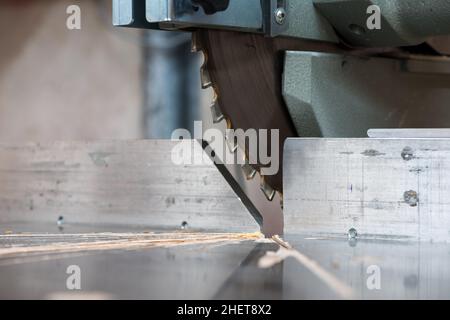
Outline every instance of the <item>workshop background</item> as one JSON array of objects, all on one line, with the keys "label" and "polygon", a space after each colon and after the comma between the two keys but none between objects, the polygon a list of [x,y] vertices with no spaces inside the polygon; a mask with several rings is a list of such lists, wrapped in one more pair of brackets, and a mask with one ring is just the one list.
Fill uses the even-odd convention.
[{"label": "workshop background", "polygon": [[[200,89],[199,70],[202,60],[201,55],[190,53],[190,34],[116,28],[112,26],[111,0],[0,0],[0,122],[0,141],[30,141],[169,138],[175,128],[192,128],[193,121],[202,118],[203,105],[209,102],[208,92]],[[81,7],[81,30],[69,30],[66,25],[67,17],[67,7],[74,4]]]}]

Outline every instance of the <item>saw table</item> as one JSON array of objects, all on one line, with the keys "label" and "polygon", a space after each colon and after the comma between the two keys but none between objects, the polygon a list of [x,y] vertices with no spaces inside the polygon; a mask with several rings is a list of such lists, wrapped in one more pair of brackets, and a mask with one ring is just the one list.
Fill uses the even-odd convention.
[{"label": "saw table", "polygon": [[[200,165],[176,166],[169,160],[174,141],[147,141],[33,144],[0,146],[1,215],[0,258],[0,299],[306,299],[425,299],[450,297],[450,248],[445,241],[417,241],[404,234],[389,237],[392,223],[386,226],[385,232],[375,233],[362,218],[370,220],[372,210],[380,216],[392,207],[379,195],[380,208],[376,210],[370,198],[358,204],[367,209],[364,216],[358,209],[348,213],[350,224],[338,213],[344,202],[330,202],[348,191],[318,178],[325,170],[311,170],[319,164],[339,167],[349,162],[350,152],[369,161],[385,163],[382,153],[394,160],[387,150],[395,150],[389,145],[378,145],[379,157],[374,151],[365,155],[356,152],[357,144],[345,143],[347,149],[332,148],[342,153],[331,162],[303,162],[318,156],[327,158],[321,146],[332,142],[300,139],[287,142],[285,163],[290,179],[286,179],[284,240],[264,239],[259,232],[260,228],[234,190],[213,163],[207,161]],[[78,266],[80,273],[80,290],[67,289],[71,266]],[[379,290],[368,286],[373,266],[378,266],[381,274]],[[335,192],[327,203],[318,201],[323,187]],[[354,190],[361,195],[371,191],[360,187],[357,172],[350,171],[354,176]],[[290,162],[291,155],[311,149],[304,160]],[[317,186],[308,181],[307,187],[297,188],[306,177],[325,183]],[[303,174],[291,172],[302,162]],[[352,226],[359,235],[349,236],[346,231]],[[316,215],[315,224],[307,224],[311,214]],[[296,190],[313,193],[299,197]],[[317,206],[326,203],[330,207],[325,211]],[[405,162],[399,152],[398,163]],[[336,173],[345,176],[346,172],[339,169]],[[330,215],[329,210],[335,210],[336,216]],[[394,217],[398,224],[402,223],[399,217]],[[416,151],[416,162],[421,154]],[[405,223],[414,223],[407,217]]]},{"label": "saw table", "polygon": [[[0,144],[0,296],[7,298],[163,298],[404,299],[450,298],[449,280],[450,226],[448,197],[450,176],[448,162],[450,146],[448,128],[450,88],[449,1],[378,0],[113,0],[113,25],[124,27],[192,32],[192,51],[202,53],[205,61],[200,70],[201,88],[212,90],[211,121],[225,132],[218,144],[242,162],[235,165],[214,160],[220,150],[204,137],[186,141],[193,162],[175,165],[172,156],[176,141],[68,142],[40,144]],[[275,174],[266,174],[268,166],[257,149],[270,138],[270,154],[280,166]],[[250,130],[255,133],[257,147],[247,142]],[[235,139],[233,128],[243,132],[243,139]],[[421,132],[408,128],[432,128]]]}]

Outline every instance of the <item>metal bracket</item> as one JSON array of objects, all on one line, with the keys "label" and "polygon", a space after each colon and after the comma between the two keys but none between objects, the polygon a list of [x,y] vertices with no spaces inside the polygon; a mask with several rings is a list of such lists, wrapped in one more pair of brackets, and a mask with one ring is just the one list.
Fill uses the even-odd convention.
[{"label": "metal bracket", "polygon": [[202,9],[195,10],[188,0],[149,0],[145,1],[127,0],[113,0],[113,23],[117,26],[161,28],[162,29],[181,29],[194,26],[199,27],[225,28],[243,31],[263,33],[271,37],[279,35],[288,28],[287,11],[288,13],[287,0],[261,0],[231,1],[226,10],[212,14],[205,13]]},{"label": "metal bracket", "polygon": [[267,36],[274,37],[282,34],[282,32],[287,30],[289,25],[288,13],[287,0],[261,0],[261,4],[264,20],[263,31]]},{"label": "metal bracket", "polygon": [[329,23],[317,11],[311,1],[286,0],[231,0],[226,10],[207,15],[203,9],[192,6],[191,0],[113,0],[113,24],[117,26],[169,30],[174,30],[198,28],[221,29],[252,33],[265,34],[272,37],[279,36],[335,42],[339,42],[337,36]]},{"label": "metal bracket", "polygon": [[[261,32],[263,24],[261,6],[260,0],[230,1],[228,8],[224,11],[218,12],[214,14],[207,14],[200,8],[196,9],[186,0],[113,0],[113,22],[116,26],[139,27],[158,29],[183,29],[194,27],[228,29],[250,32]],[[144,18],[145,24],[136,23],[136,17]]]},{"label": "metal bracket", "polygon": [[113,25],[116,26],[135,28],[157,29],[159,24],[153,24],[148,22],[145,15],[145,11],[146,5],[144,1],[140,0],[113,0],[113,11],[112,9],[113,17]]}]

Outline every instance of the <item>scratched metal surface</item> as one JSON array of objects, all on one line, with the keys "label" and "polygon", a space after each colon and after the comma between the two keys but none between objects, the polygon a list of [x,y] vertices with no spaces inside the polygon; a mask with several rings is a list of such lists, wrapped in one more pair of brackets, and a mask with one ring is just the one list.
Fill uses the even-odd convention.
[{"label": "scratched metal surface", "polygon": [[16,144],[10,143],[0,143],[0,231],[8,229],[8,225],[23,222],[29,224],[35,222],[41,225],[48,224],[51,231],[56,225],[57,220],[61,215],[67,224],[74,226],[78,224],[90,224],[94,230],[103,226],[133,226],[145,228],[178,228],[185,220],[191,228],[245,232],[258,231],[259,227],[221,174],[196,141],[185,141],[192,153],[192,164],[178,165],[172,161],[172,150],[181,150],[179,142],[164,140],[140,140],[130,141],[65,142]]},{"label": "scratched metal surface", "polygon": [[284,169],[284,213],[286,233],[317,235],[329,235],[347,237],[348,230],[355,228],[360,238],[373,239],[410,240],[426,242],[450,242],[450,139],[290,139],[285,146]]},{"label": "scratched metal surface", "polygon": [[[0,257],[0,299],[41,299],[64,298],[131,299],[341,299],[343,295],[331,287],[327,281],[298,260],[289,258],[267,269],[261,269],[257,264],[268,251],[276,251],[279,247],[273,243],[259,243],[252,241],[231,241],[222,243],[209,243],[167,247],[138,248],[61,252]],[[82,171],[59,184],[76,190],[80,200],[84,198],[83,187],[96,194],[106,191],[91,190],[88,184],[72,177],[91,177],[98,169],[87,153],[70,155],[71,145],[66,145],[57,158],[50,158],[61,172],[54,167],[37,169],[33,165],[40,164],[29,147],[21,151],[14,150],[13,155],[22,154],[17,164],[19,175],[28,179],[8,180],[12,162],[5,162],[5,152],[0,165],[8,164],[8,172],[0,171],[0,177],[10,185],[3,187],[0,233],[0,249],[15,247],[38,247],[55,243],[55,239],[70,244],[124,239],[123,233],[138,234],[149,232],[180,232],[180,220],[183,208],[175,206],[176,210],[156,209],[156,221],[164,220],[167,225],[159,230],[142,212],[130,213],[129,220],[121,216],[108,216],[109,211],[95,202],[86,204],[98,210],[78,211],[84,207],[77,204],[73,213],[66,206],[67,189],[61,187],[53,194],[53,185],[58,177],[70,175],[71,159],[83,159]],[[362,232],[360,238],[348,240],[345,232],[332,233],[337,237],[315,233],[311,228],[304,237],[286,212],[287,239],[294,248],[316,263],[330,276],[351,289],[352,297],[358,299],[450,299],[450,248],[448,244],[412,241],[408,238],[384,240],[366,240]],[[218,217],[231,218],[220,225],[226,229],[228,224],[237,225],[227,203],[213,209],[216,220],[202,220],[203,208],[199,212],[198,220],[205,221],[209,229],[221,221]],[[121,172],[119,163],[132,163],[142,152],[147,160],[157,148],[150,150],[137,146],[139,150],[118,158],[108,156],[108,166]],[[81,291],[71,291],[66,288],[67,268],[72,264],[81,268]],[[380,143],[374,148],[361,150],[365,159],[380,159],[385,144]],[[43,190],[58,202],[33,202],[33,211],[28,207],[29,199],[39,195],[36,190]],[[372,289],[367,284],[373,265],[379,269],[380,289]],[[415,152],[407,164],[416,166],[422,163],[421,152]],[[315,211],[319,222],[333,222],[332,217]],[[119,196],[119,201],[125,201],[133,208],[134,196],[131,192],[129,197]],[[62,209],[69,211],[60,225],[55,222]],[[104,186],[112,182],[102,173],[98,186]],[[139,179],[131,181],[135,191],[144,186]],[[139,170],[131,175],[135,177],[153,173]],[[17,197],[17,191],[32,190],[24,197]],[[188,224],[188,230],[198,231],[196,223]],[[23,222],[15,221],[17,211],[22,213]],[[381,162],[397,161],[397,154]],[[37,180],[31,186],[24,182],[30,181],[30,175]],[[311,160],[326,163],[327,157]],[[140,199],[139,207],[151,203]],[[350,154],[344,152],[341,156],[348,160]],[[56,176],[48,179],[50,172]],[[315,186],[305,181],[307,187]],[[95,144],[95,150],[99,150],[99,144]],[[208,194],[212,191],[201,188]],[[308,208],[299,204],[297,208]],[[139,162],[141,169],[145,162]],[[244,211],[250,221],[251,217]]]},{"label": "scratched metal surface", "polygon": [[[63,243],[68,244],[80,244],[129,239],[133,242],[136,229],[129,229],[125,226],[115,228],[128,232],[128,237],[125,233],[111,232],[110,228],[100,228],[93,234],[91,226],[79,226],[68,229],[78,233],[65,233],[64,229],[57,233],[34,233],[29,230],[40,231],[49,226],[40,226],[36,223],[28,226],[22,224],[14,225],[16,230],[28,230],[20,234],[0,234],[0,299],[70,299],[74,298],[115,299],[209,299],[213,298],[255,247],[254,241],[223,241],[215,243],[200,243],[168,247],[128,248],[117,250],[106,250],[102,249],[91,251],[81,249],[73,252],[49,252],[25,254],[2,255],[2,249],[19,248],[36,248]],[[79,266],[81,271],[81,290],[69,291],[66,286],[67,268],[72,265]],[[172,230],[181,239],[186,231]],[[168,230],[152,230],[157,240],[159,234]],[[109,231],[104,233],[98,233],[98,230]]]},{"label": "scratched metal surface", "polygon": [[[252,240],[238,243],[194,245],[179,247],[132,250],[118,250],[45,255],[16,259],[0,257],[0,299],[60,299],[83,298],[106,299],[341,299],[339,292],[334,291],[317,275],[292,257],[267,269],[258,268],[258,261],[268,251],[277,251],[277,245],[269,243],[256,243]],[[286,238],[293,247],[315,261],[323,268],[350,288],[355,299],[450,299],[450,245],[436,244],[413,242],[377,241],[360,240],[350,241],[342,239],[316,238],[297,235]],[[66,289],[67,269],[71,265],[78,265],[81,271],[81,290],[71,291]],[[377,289],[367,285],[371,273],[369,267],[376,265],[379,269],[380,285]],[[30,245],[29,238],[25,244]],[[0,247],[6,244],[0,242]]]}]

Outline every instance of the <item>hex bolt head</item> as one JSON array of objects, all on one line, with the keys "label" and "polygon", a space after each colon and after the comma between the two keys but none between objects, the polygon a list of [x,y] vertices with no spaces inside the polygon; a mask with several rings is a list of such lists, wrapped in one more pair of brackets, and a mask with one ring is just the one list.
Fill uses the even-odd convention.
[{"label": "hex bolt head", "polygon": [[275,20],[279,25],[283,25],[286,19],[286,12],[284,8],[277,8],[275,12]]},{"label": "hex bolt head", "polygon": [[403,198],[404,196],[404,201],[412,207],[416,207],[418,205],[419,201],[418,195],[416,191],[411,190],[405,192]]},{"label": "hex bolt head", "polygon": [[402,151],[401,155],[402,157],[405,161],[409,161],[413,159],[414,157],[413,149],[410,147],[405,147]]},{"label": "hex bolt head", "polygon": [[354,228],[352,228],[348,230],[348,237],[351,241],[351,239],[356,239],[358,235],[357,230]]}]

